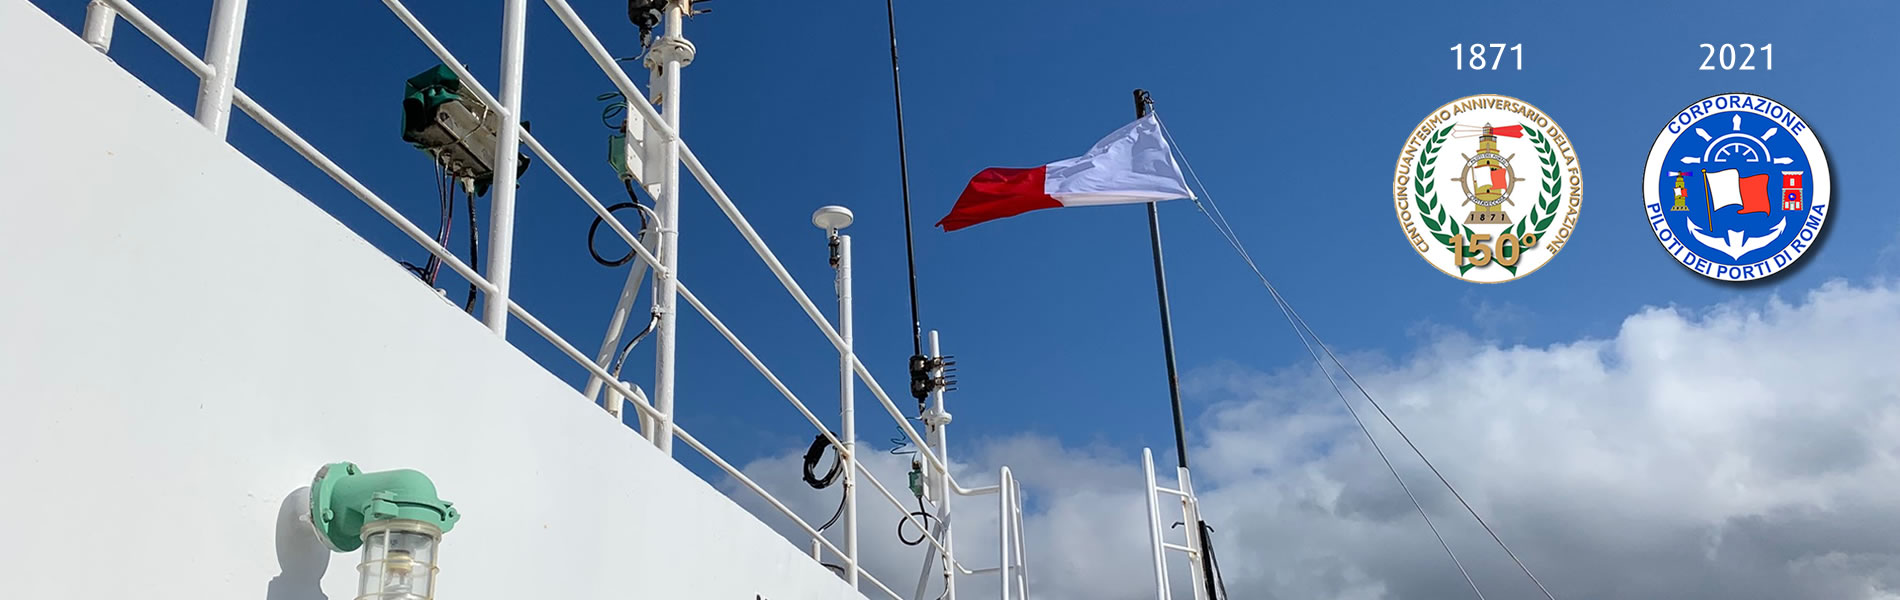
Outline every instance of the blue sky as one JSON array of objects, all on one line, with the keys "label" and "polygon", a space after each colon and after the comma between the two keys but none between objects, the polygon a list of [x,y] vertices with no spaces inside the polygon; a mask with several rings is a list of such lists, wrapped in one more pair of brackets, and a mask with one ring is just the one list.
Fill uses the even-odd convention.
[{"label": "blue sky", "polygon": [[[1488,13],[1463,5],[1201,2],[1173,6],[1101,0],[1028,3],[899,2],[924,326],[942,330],[963,377],[952,407],[961,439],[1035,431],[1074,445],[1103,444],[1135,457],[1139,445],[1172,446],[1142,208],[1133,206],[1043,211],[947,235],[924,227],[946,212],[970,175],[987,166],[1029,166],[1071,156],[1132,117],[1129,89],[1147,87],[1183,149],[1263,266],[1328,341],[1341,349],[1404,357],[1447,329],[1530,346],[1610,334],[1639,307],[1799,294],[1835,277],[1859,280],[1894,269],[1900,209],[1880,179],[1893,171],[1897,127],[1890,110],[1900,59],[1891,42],[1900,7],[1886,3],[1599,3],[1593,6],[1534,5]],[[823,5],[722,0],[687,29],[700,54],[686,73],[686,139],[811,292],[829,297],[823,237],[807,223],[814,207],[838,202],[856,210],[858,349],[900,399],[910,340],[883,6],[871,1]],[[1691,273],[1669,258],[1643,223],[1641,166],[1658,129],[1680,108],[1711,93],[1756,92],[1793,106],[1820,135],[1835,173],[1835,203],[1822,244],[1796,269],[1754,285],[1721,284]],[[1548,267],[1509,285],[1479,286],[1443,276],[1413,255],[1393,216],[1388,181],[1397,152],[1416,121],[1441,103],[1478,92],[1517,96],[1549,112],[1571,135],[1583,166],[1585,204],[1576,237]],[[401,82],[437,61],[378,3],[259,2],[252,3],[238,85],[414,220],[429,224],[436,213],[427,159],[397,139]],[[1256,283],[1190,203],[1162,205],[1181,367],[1189,374],[1226,361],[1272,370],[1305,356]],[[836,356],[701,192],[690,189],[683,218],[683,278],[815,408],[831,404]],[[593,264],[583,243],[591,215],[547,169],[536,165],[521,181],[516,242],[515,297],[581,348],[592,350],[625,274]],[[810,440],[798,417],[700,318],[682,318],[680,422],[733,458],[783,453]],[[603,199],[618,197],[594,98],[611,87],[543,5],[530,5],[525,115],[539,137]],[[231,143],[392,256],[417,261],[424,254],[353,197],[246,119],[233,118]],[[416,3],[411,8],[494,90],[500,10],[491,3]],[[196,82],[135,31],[121,23],[112,56],[172,100],[190,106]],[[1702,42],[1775,44],[1775,71],[1701,72]],[[1449,45],[1462,42],[1523,43],[1524,71],[1454,71]],[[143,5],[149,14],[195,49],[203,38],[208,1]],[[616,3],[576,3],[617,53],[635,53],[634,34]],[[518,324],[509,338],[556,373],[579,384],[583,373]],[[84,2],[35,2],[77,30]],[[888,427],[867,410],[862,437],[881,440]],[[1191,416],[1212,399],[1188,394]],[[651,362],[639,351],[629,373]]]}]

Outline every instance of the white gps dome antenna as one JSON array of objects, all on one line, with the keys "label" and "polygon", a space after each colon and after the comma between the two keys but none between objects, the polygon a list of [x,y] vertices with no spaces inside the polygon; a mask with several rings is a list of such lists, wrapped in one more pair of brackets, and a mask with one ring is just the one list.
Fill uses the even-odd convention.
[{"label": "white gps dome antenna", "polygon": [[816,210],[812,217],[812,225],[829,232],[835,232],[848,227],[852,224],[854,219],[853,214],[849,209],[842,206],[832,205],[827,205]]}]

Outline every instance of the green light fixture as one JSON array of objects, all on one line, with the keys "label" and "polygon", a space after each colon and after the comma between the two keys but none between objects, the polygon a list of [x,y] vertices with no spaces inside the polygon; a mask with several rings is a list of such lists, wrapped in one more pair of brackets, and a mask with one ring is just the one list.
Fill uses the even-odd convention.
[{"label": "green light fixture", "polygon": [[311,483],[310,520],[319,538],[334,552],[350,552],[362,547],[358,600],[432,600],[440,539],[461,517],[450,502],[438,498],[433,482],[421,472],[406,469],[364,473],[354,463],[340,462],[321,467]]}]

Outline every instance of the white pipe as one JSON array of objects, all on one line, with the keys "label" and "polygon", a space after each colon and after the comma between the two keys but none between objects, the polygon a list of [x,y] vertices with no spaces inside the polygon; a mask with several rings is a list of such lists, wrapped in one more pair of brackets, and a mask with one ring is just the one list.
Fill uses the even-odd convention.
[{"label": "white pipe", "polygon": [[1009,468],[1005,465],[1001,470],[1000,484],[1003,488],[1003,493],[998,493],[999,537],[1000,544],[999,561],[1000,600],[1010,600],[1012,588],[1010,579],[1011,565],[1011,521],[1008,517],[1010,510],[1009,494],[1012,487]]},{"label": "white pipe", "polygon": [[525,43],[526,0],[503,0],[500,104],[496,106],[501,118],[495,151],[493,183],[491,187],[489,260],[487,267],[487,276],[497,290],[484,299],[484,322],[496,335],[506,339],[512,259],[512,242],[520,131]]},{"label": "white pipe", "polygon": [[[926,455],[934,451],[940,471],[938,476],[933,479],[936,489],[938,512],[938,518],[948,525],[952,513],[951,502],[952,475],[949,470],[950,461],[947,439],[947,426],[953,418],[944,407],[944,392],[940,385],[931,392],[929,409],[923,416],[933,445],[924,449]],[[945,589],[944,600],[956,599],[954,544],[954,527],[946,525],[945,529],[942,560],[945,577]],[[928,335],[930,357],[937,358],[942,357],[939,331],[932,329]],[[944,370],[940,365],[930,371],[929,376],[934,379],[942,377]],[[999,491],[1007,486],[999,482]]]},{"label": "white pipe", "polygon": [[[614,358],[619,348],[619,343],[648,269],[647,263],[643,260],[633,262],[616,305],[606,329],[601,347],[596,356],[595,363],[606,369]],[[596,398],[604,382],[600,378],[590,377],[582,392],[591,403]],[[657,248],[657,236],[649,236],[640,240],[642,244],[647,245],[650,252]]]},{"label": "white pipe", "polygon": [[1144,494],[1147,504],[1150,536],[1151,540],[1151,565],[1155,580],[1156,600],[1170,600],[1164,554],[1165,549],[1158,508],[1157,486],[1151,449],[1144,448],[1142,456],[1146,488]]},{"label": "white pipe", "polygon": [[[664,121],[670,132],[663,135],[661,195],[656,200],[662,268],[654,279],[653,313],[659,318],[655,331],[655,360],[654,397],[656,407],[663,416],[652,435],[653,444],[670,456],[672,444],[671,426],[675,410],[677,333],[678,253],[680,187],[679,166],[681,114],[681,66],[691,57],[682,53],[691,46],[682,38],[686,0],[671,0],[665,11],[665,33],[655,49],[664,53],[663,93]],[[639,106],[647,103],[631,101],[638,95],[628,93],[629,106]]]},{"label": "white pipe", "polygon": [[1200,556],[1202,550],[1200,542],[1201,538],[1199,527],[1198,505],[1194,495],[1189,471],[1185,468],[1177,467],[1177,475],[1181,493],[1180,498],[1188,550],[1190,572],[1189,577],[1192,584],[1193,597],[1198,600],[1206,600],[1211,597],[1212,591],[1206,589]]},{"label": "white pipe", "polygon": [[82,38],[90,45],[102,54],[108,53],[110,48],[113,29],[116,22],[116,14],[104,0],[92,0],[88,5],[84,23]]},{"label": "white pipe", "polygon": [[1010,519],[1014,522],[1015,537],[1018,572],[1019,597],[1028,599],[1027,586],[1029,575],[1025,542],[1022,509],[1022,494],[1020,484],[1015,482],[1012,477],[1012,492],[1011,499],[1012,507]]},{"label": "white pipe", "polygon": [[855,430],[855,376],[851,369],[853,334],[853,305],[851,236],[837,235],[834,230],[836,248],[835,285],[838,307],[838,329],[848,348],[839,354],[840,417],[843,454],[846,467],[844,482],[844,529],[848,582],[854,590],[858,589],[859,551],[856,479]]},{"label": "white pipe", "polygon": [[246,15],[248,0],[215,0],[206,45],[205,61],[211,68],[211,76],[201,79],[196,109],[196,119],[219,139],[223,139],[227,132]]}]

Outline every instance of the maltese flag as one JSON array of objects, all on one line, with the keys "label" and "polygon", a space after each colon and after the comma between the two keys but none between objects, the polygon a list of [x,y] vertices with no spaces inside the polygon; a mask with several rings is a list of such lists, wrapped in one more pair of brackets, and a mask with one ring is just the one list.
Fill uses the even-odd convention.
[{"label": "maltese flag", "polygon": [[1768,187],[1770,176],[1766,174],[1741,177],[1735,168],[1721,171],[1704,172],[1712,211],[1733,205],[1742,207],[1737,214],[1754,213],[1770,214],[1771,202]]},{"label": "maltese flag", "polygon": [[1143,203],[1194,197],[1188,189],[1154,114],[1133,121],[1100,140],[1084,155],[1032,168],[988,168],[972,178],[950,212],[936,224],[948,232],[992,220],[1009,217],[1033,210],[1070,206]]}]

